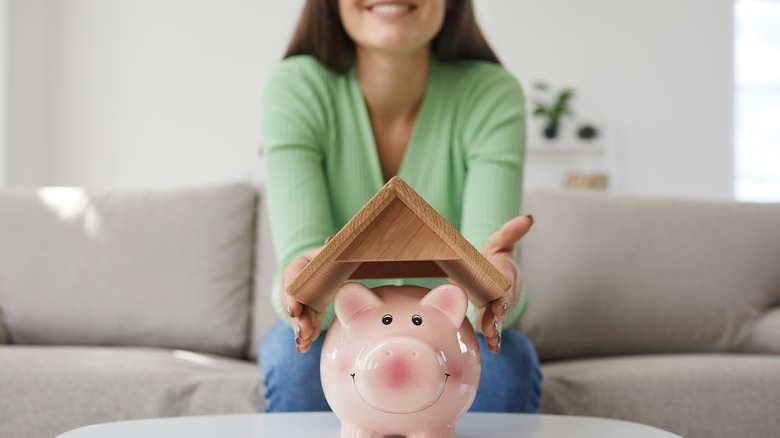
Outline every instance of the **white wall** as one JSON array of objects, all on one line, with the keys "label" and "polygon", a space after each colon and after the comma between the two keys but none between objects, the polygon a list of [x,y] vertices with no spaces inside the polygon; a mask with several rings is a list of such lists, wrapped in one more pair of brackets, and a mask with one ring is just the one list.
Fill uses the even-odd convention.
[{"label": "white wall", "polygon": [[[249,0],[11,0],[9,182],[18,185],[64,184],[103,187],[166,186],[263,177],[257,149],[261,130],[259,96],[262,81],[284,51],[303,1],[269,2]],[[541,78],[557,86],[567,85],[577,87],[576,110],[581,117],[607,122],[608,135],[616,149],[619,192],[667,196],[730,197],[732,190],[732,47],[732,0],[475,0],[483,29],[506,65],[527,85]]]},{"label": "white wall", "polygon": [[606,123],[607,136],[615,150],[618,192],[653,195],[708,197],[732,197],[732,0],[488,0],[479,1],[479,17],[484,31],[506,64],[529,88],[532,82],[543,79],[557,86],[574,86],[578,93],[575,103],[577,113],[584,119],[590,118]]},{"label": "white wall", "polygon": [[9,176],[14,185],[82,185],[94,187],[162,187],[236,180],[259,180],[260,87],[269,68],[280,59],[298,8],[286,3],[282,9],[254,0],[12,0],[11,59],[11,158],[14,169]]},{"label": "white wall", "polygon": [[7,119],[7,107],[8,61],[7,53],[8,43],[8,7],[7,0],[0,0],[0,188],[4,187],[6,179],[6,157],[7,131],[6,127]]},{"label": "white wall", "polygon": [[36,186],[53,181],[44,177],[47,172],[47,164],[44,158],[44,144],[52,151],[56,149],[48,140],[50,128],[48,113],[49,90],[51,82],[48,77],[53,74],[50,61],[51,45],[51,2],[44,0],[9,0],[8,11],[8,76],[6,176],[8,185]]}]

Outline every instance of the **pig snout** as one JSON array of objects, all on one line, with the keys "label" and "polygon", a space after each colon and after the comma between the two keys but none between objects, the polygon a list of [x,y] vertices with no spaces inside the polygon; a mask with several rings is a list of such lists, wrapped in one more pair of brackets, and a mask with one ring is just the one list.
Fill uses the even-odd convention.
[{"label": "pig snout", "polygon": [[411,338],[396,338],[383,341],[364,351],[358,359],[356,371],[352,376],[356,389],[360,396],[367,404],[380,411],[391,413],[408,413],[417,412],[431,406],[441,397],[449,376],[444,365],[444,359],[429,345],[419,340]]}]

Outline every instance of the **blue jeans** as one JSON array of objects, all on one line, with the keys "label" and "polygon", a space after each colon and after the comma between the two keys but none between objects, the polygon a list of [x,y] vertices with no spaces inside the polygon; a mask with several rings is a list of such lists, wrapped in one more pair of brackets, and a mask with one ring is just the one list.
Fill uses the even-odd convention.
[{"label": "blue jeans", "polygon": [[[296,352],[293,332],[287,323],[279,322],[271,330],[260,346],[258,357],[259,365],[264,375],[266,412],[325,411],[330,411],[321,386],[320,375],[320,358],[325,332],[316,340],[306,354]],[[542,376],[537,355],[532,345],[519,331],[503,330],[501,354],[496,355],[489,353],[483,335],[478,335],[482,361],[481,381],[475,400],[469,410],[473,412],[510,412],[535,413],[540,406]]]}]

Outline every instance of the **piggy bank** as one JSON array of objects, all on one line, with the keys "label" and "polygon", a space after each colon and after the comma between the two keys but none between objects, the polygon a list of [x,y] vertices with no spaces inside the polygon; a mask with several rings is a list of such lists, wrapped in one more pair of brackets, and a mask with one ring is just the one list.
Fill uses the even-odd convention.
[{"label": "piggy bank", "polygon": [[321,360],[321,379],[326,399],[341,422],[341,437],[380,437],[388,435],[404,435],[408,437],[454,437],[454,422],[471,406],[478,388],[481,368],[479,348],[474,330],[466,317],[467,297],[463,289],[450,283],[431,290],[414,286],[388,286],[369,289],[358,283],[347,283],[339,288],[334,299],[336,318],[325,337]]}]

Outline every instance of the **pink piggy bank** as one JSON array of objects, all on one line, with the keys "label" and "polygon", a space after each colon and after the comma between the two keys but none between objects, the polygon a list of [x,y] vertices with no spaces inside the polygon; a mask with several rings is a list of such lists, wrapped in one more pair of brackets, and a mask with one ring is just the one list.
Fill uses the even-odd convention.
[{"label": "pink piggy bank", "polygon": [[467,298],[463,289],[450,283],[431,290],[414,286],[386,286],[371,290],[357,283],[347,283],[337,290],[334,305],[337,318],[327,332],[321,358],[321,373],[323,389],[329,404],[342,423],[341,438],[376,437],[401,434],[410,437],[454,437],[454,422],[471,406],[478,388],[481,368],[479,348],[474,330],[466,317]]}]

